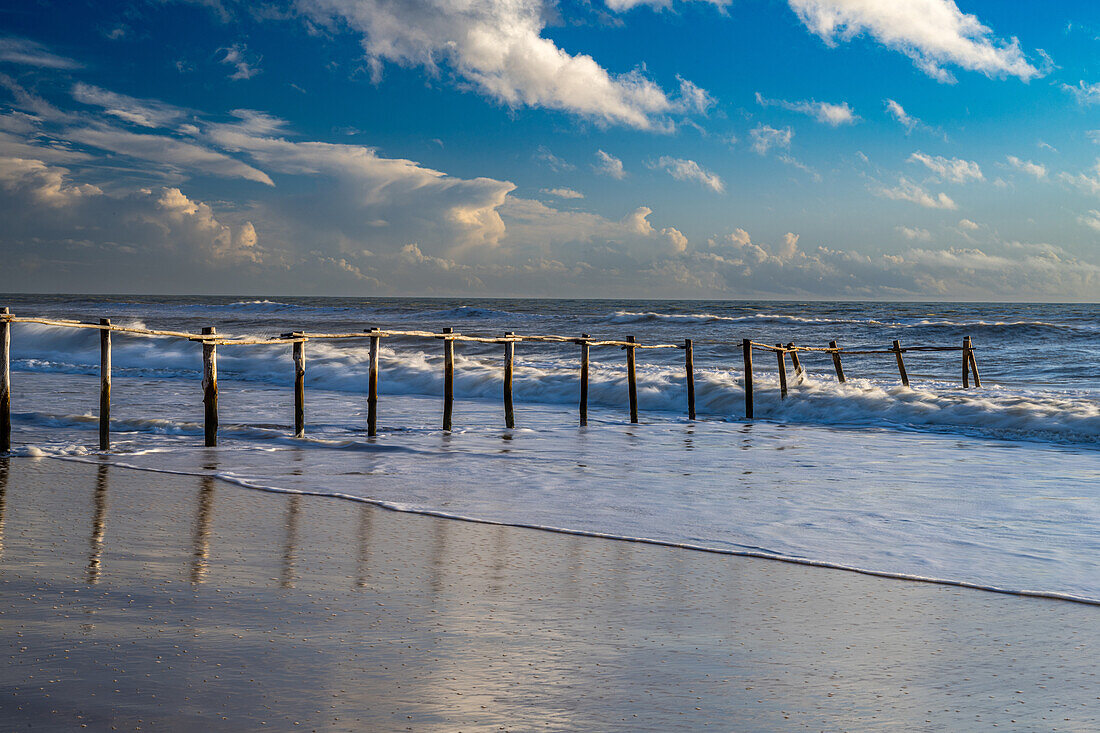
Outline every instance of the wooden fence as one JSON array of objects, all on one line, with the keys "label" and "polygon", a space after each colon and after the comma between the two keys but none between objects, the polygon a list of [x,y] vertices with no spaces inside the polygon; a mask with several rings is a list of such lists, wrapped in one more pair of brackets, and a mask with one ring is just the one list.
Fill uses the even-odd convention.
[{"label": "wooden fence", "polygon": [[[636,351],[651,349],[683,349],[685,358],[687,415],[695,420],[695,373],[692,338],[679,343],[642,344],[631,335],[622,340],[552,335],[517,335],[510,331],[498,337],[455,333],[450,327],[439,332],[414,330],[383,330],[375,328],[349,333],[319,333],[296,331],[269,338],[225,338],[218,335],[215,327],[203,328],[200,334],[113,325],[108,318],[96,323],[11,315],[8,308],[0,308],[0,451],[11,451],[10,402],[10,324],[28,323],[67,328],[99,330],[100,336],[100,373],[99,450],[109,450],[110,439],[112,333],[183,339],[201,344],[203,363],[203,390],[205,446],[217,446],[218,419],[217,347],[291,345],[294,371],[294,435],[301,438],[305,431],[305,343],[311,340],[369,339],[367,436],[377,436],[377,423],[380,340],[396,337],[440,340],[443,344],[444,362],[443,411],[442,428],[451,431],[454,396],[454,342],[467,342],[504,345],[503,401],[506,428],[515,427],[512,389],[516,342],[573,344],[580,347],[579,394],[579,425],[587,425],[590,348],[595,347],[617,347],[625,351],[630,422],[638,423]],[[801,383],[805,374],[799,354],[820,352],[830,354],[838,382],[845,383],[842,355],[894,355],[902,384],[910,385],[903,357],[908,352],[962,352],[962,387],[970,388],[972,373],[974,387],[981,387],[971,338],[967,335],[960,346],[903,346],[895,339],[890,348],[845,350],[832,340],[827,347],[797,346],[793,343],[770,345],[743,339],[745,418],[753,419],[754,381],[753,351],[776,354],[781,398],[788,397],[787,356],[791,362],[796,383]],[[733,341],[709,341],[733,346]]]}]

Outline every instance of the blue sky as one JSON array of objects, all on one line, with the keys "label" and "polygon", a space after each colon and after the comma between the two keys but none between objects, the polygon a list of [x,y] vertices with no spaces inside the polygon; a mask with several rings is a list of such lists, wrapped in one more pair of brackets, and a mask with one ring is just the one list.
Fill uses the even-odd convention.
[{"label": "blue sky", "polygon": [[205,2],[7,3],[0,11],[0,256],[0,288],[13,291],[646,297],[1097,300],[1100,293],[1100,73],[1100,13],[1094,4],[929,0],[587,0],[301,0],[264,6],[211,0]]}]

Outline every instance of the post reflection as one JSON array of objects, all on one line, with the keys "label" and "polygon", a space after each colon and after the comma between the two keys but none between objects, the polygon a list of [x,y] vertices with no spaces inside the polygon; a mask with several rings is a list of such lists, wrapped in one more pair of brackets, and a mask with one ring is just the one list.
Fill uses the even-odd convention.
[{"label": "post reflection", "polygon": [[85,573],[85,583],[92,585],[97,584],[101,576],[101,565],[105,542],[105,523],[107,508],[108,476],[109,466],[105,463],[100,463],[97,467],[94,500],[93,526],[89,544],[89,555]]},{"label": "post reflection", "polygon": [[435,521],[431,523],[433,533],[429,561],[429,588],[433,595],[438,595],[443,589],[444,583],[445,567],[447,560],[447,538],[450,522],[446,521]]},{"label": "post reflection", "polygon": [[214,499],[215,477],[206,475],[199,478],[199,489],[198,502],[192,538],[192,558],[190,570],[190,583],[195,584],[201,584],[205,577],[209,562],[209,549]]},{"label": "post reflection", "polygon": [[374,509],[368,505],[362,505],[360,509],[360,518],[358,530],[358,544],[356,588],[368,588],[369,563],[370,559],[370,540],[372,532],[373,513]]},{"label": "post reflection", "polygon": [[280,587],[286,589],[293,588],[296,577],[295,572],[296,551],[301,495],[291,495],[288,500],[285,524],[286,531],[282,557],[282,565],[280,577]]},{"label": "post reflection", "polygon": [[4,548],[4,529],[6,502],[6,497],[9,478],[10,460],[7,456],[0,457],[0,559],[2,559]]}]

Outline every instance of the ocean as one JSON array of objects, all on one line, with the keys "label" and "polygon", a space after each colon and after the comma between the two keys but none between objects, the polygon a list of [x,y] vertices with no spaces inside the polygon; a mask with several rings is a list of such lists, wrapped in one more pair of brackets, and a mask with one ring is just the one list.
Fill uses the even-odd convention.
[{"label": "ocean", "polygon": [[[454,430],[441,431],[443,347],[438,340],[391,338],[382,340],[378,438],[366,438],[367,340],[306,342],[306,438],[293,438],[293,369],[290,346],[219,347],[220,447],[203,448],[200,344],[113,334],[113,448],[103,457],[97,447],[98,332],[27,324],[12,325],[13,452],[169,472],[216,475],[245,489],[297,491],[369,501],[392,509],[776,558],[891,575],[1100,602],[1100,305],[1083,304],[545,300],[503,299],[54,296],[10,295],[0,299],[16,315],[67,318],[194,332],[211,325],[223,336],[270,336],[291,331],[436,330],[448,326],[468,335],[549,334],[672,343],[693,338],[698,420],[688,420],[682,350],[638,350],[639,425],[629,423],[624,351],[616,347],[593,347],[587,428],[577,426],[579,348],[571,344],[517,343],[515,381],[516,429],[503,428],[503,346],[457,342]],[[911,386],[901,386],[893,355],[844,356],[845,385],[838,383],[828,354],[803,353],[806,379],[781,400],[774,354],[755,354],[755,420],[744,420],[741,341],[884,349],[892,344],[956,346],[971,335],[983,388],[962,390],[960,352],[908,352],[905,358]]]}]

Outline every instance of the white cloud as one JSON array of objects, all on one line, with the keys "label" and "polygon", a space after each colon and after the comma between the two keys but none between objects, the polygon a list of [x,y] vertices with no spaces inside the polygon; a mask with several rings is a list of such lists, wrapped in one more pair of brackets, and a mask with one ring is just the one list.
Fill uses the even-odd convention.
[{"label": "white cloud", "polygon": [[563,199],[584,199],[584,194],[569,188],[551,188],[553,189],[541,188],[541,193]]},{"label": "white cloud", "polygon": [[1100,130],[1090,130],[1086,131],[1086,135],[1093,143],[1100,144]]},{"label": "white cloud", "polygon": [[981,226],[974,221],[964,218],[958,222],[958,226],[962,229],[965,229],[971,231],[977,231]]},{"label": "white cloud", "polygon": [[1089,84],[1082,80],[1076,87],[1065,83],[1061,85],[1062,89],[1072,94],[1080,105],[1091,105],[1100,103],[1100,82]]},{"label": "white cloud", "polygon": [[141,100],[83,83],[76,83],[72,90],[73,97],[81,103],[102,108],[107,114],[136,125],[149,128],[166,127],[182,119],[185,115],[184,110],[166,103],[149,100]]},{"label": "white cloud", "polygon": [[909,161],[921,163],[942,179],[955,183],[964,183],[970,180],[980,181],[985,179],[978,163],[957,158],[947,158],[940,156],[930,156],[917,150],[910,157]]},{"label": "white cloud", "polygon": [[598,173],[604,175],[620,180],[624,178],[626,174],[621,159],[607,153],[601,149],[596,152],[597,163],[593,164],[593,170]]},{"label": "white cloud", "polygon": [[164,213],[166,220],[173,224],[178,236],[181,230],[190,230],[194,240],[204,243],[208,256],[218,260],[259,262],[261,257],[257,244],[257,235],[252,222],[246,222],[234,233],[231,227],[218,221],[209,205],[191,200],[177,188],[165,188],[156,200],[156,206]]},{"label": "white cloud", "polygon": [[1009,155],[1007,158],[1008,163],[1013,167],[1026,173],[1038,179],[1043,179],[1047,177],[1047,170],[1045,166],[1029,161],[1024,161],[1015,156]]},{"label": "white cloud", "polygon": [[536,152],[534,159],[544,163],[553,170],[558,172],[571,171],[576,167],[563,159],[553,154],[549,149],[544,146],[540,145]]},{"label": "white cloud", "polygon": [[1100,211],[1094,210],[1090,210],[1087,214],[1078,217],[1078,222],[1083,225],[1088,227],[1100,233]]},{"label": "white cloud", "polygon": [[839,104],[813,101],[815,100],[793,102],[766,98],[757,91],[756,96],[757,103],[764,107],[775,106],[791,111],[808,115],[820,122],[835,127],[847,124],[853,124],[860,119],[846,101]]},{"label": "white cloud", "polygon": [[235,44],[222,50],[225,54],[219,62],[234,67],[234,72],[228,77],[232,80],[245,80],[250,79],[259,74],[261,70],[257,66],[259,59],[250,61],[246,58],[247,48],[244,44]]},{"label": "white cloud", "polygon": [[175,166],[181,169],[201,172],[227,178],[238,178],[274,186],[274,182],[265,172],[210,148],[160,135],[134,133],[104,125],[70,129],[65,132],[66,137],[71,140],[131,157]]},{"label": "white cloud", "polygon": [[884,102],[888,114],[906,128],[907,132],[911,132],[914,128],[920,124],[920,120],[908,114],[901,104],[892,99],[886,99]]},{"label": "white cloud", "polygon": [[676,180],[697,182],[714,191],[720,193],[724,191],[724,184],[719,176],[702,168],[698,163],[692,160],[675,158],[663,156],[650,166],[654,168],[664,170]]},{"label": "white cloud", "polygon": [[776,148],[789,149],[793,135],[793,130],[789,127],[778,129],[765,124],[760,124],[749,133],[752,139],[752,149],[759,154],[764,155],[771,149]]},{"label": "white cloud", "polygon": [[69,170],[63,167],[51,166],[41,160],[31,159],[0,157],[0,186],[9,192],[21,192],[29,195],[34,201],[52,207],[63,207],[72,204],[85,197],[101,195],[102,191],[96,186],[88,184],[72,184],[67,181]]},{"label": "white cloud", "polygon": [[38,43],[25,39],[9,37],[0,39],[0,61],[22,65],[33,66],[41,68],[67,70],[79,68],[83,65],[71,59],[54,54]]},{"label": "white cloud", "polygon": [[887,2],[872,0],[789,0],[789,4],[808,29],[830,45],[867,33],[880,43],[909,56],[921,70],[941,82],[954,81],[946,66],[951,65],[992,76],[1014,76],[1026,81],[1041,74],[1027,59],[1015,38],[1007,42],[999,39],[973,15],[963,13],[953,0],[891,0]]},{"label": "white cloud", "polygon": [[[616,12],[625,12],[641,6],[648,6],[655,9],[669,9],[673,4],[674,0],[606,0],[606,4],[609,9]],[[733,0],[702,0],[721,8],[727,5]]]},{"label": "white cloud", "polygon": [[362,44],[377,80],[385,62],[422,66],[434,73],[442,61],[484,94],[511,107],[541,107],[560,110],[608,124],[618,124],[643,129],[667,129],[667,114],[699,104],[698,86],[690,85],[686,99],[674,100],[637,69],[616,75],[604,69],[590,55],[567,53],[541,34],[545,26],[545,5],[529,0],[484,0],[480,2],[454,2],[450,0],[420,0],[416,2],[393,2],[389,0],[300,0],[299,6],[313,20],[337,28],[344,24],[362,35]]},{"label": "white cloud", "polygon": [[1100,159],[1098,159],[1092,169],[1093,175],[1090,176],[1086,171],[1076,175],[1068,173],[1060,173],[1059,179],[1088,194],[1095,195],[1100,195]]},{"label": "white cloud", "polygon": [[899,181],[899,185],[893,188],[880,188],[875,192],[880,196],[894,200],[910,201],[926,208],[954,210],[958,207],[952,199],[942,192],[937,195],[930,194],[918,185],[903,177]]},{"label": "white cloud", "polygon": [[912,241],[922,241],[927,242],[932,240],[932,234],[927,229],[912,227],[898,226],[894,229],[905,238]]}]

